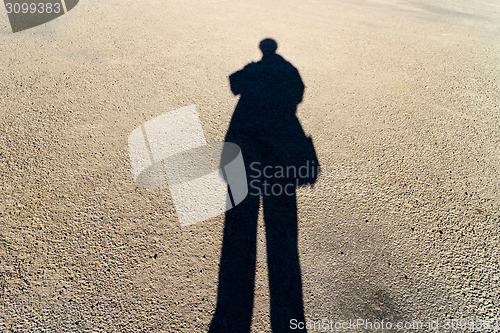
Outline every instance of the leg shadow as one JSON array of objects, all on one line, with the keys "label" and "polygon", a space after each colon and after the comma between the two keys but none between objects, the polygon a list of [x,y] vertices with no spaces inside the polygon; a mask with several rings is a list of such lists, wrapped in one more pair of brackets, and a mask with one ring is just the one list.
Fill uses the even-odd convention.
[{"label": "leg shadow", "polygon": [[209,332],[250,332],[254,297],[254,287],[256,263],[256,243],[257,223],[259,207],[259,197],[249,195],[243,202],[226,213],[222,250],[220,263],[217,308],[210,327]]},{"label": "leg shadow", "polygon": [[284,194],[277,196],[263,196],[264,215],[266,230],[267,254],[271,303],[270,310],[272,332],[305,332],[305,330],[296,329],[292,330],[290,326],[291,320],[305,322],[302,295],[302,285],[300,265],[298,251],[297,207],[295,192],[292,196]]}]

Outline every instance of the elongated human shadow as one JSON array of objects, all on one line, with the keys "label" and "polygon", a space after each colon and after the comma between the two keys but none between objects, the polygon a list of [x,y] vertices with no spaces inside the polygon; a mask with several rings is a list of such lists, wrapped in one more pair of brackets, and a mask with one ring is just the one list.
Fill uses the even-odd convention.
[{"label": "elongated human shadow", "polygon": [[296,188],[304,184],[312,184],[316,179],[319,166],[311,139],[306,136],[296,115],[297,106],[303,99],[304,85],[296,68],[276,53],[277,45],[273,39],[265,39],[259,44],[264,57],[258,62],[249,64],[229,77],[232,92],[240,97],[229,127],[225,141],[238,144],[242,151],[246,169],[249,194],[243,202],[226,213],[219,277],[217,308],[210,327],[210,332],[249,332],[252,317],[256,263],[256,241],[259,204],[262,197],[266,235],[270,298],[270,317],[273,332],[302,332],[306,330],[292,329],[294,322],[304,322],[301,272],[298,253],[297,211]]}]

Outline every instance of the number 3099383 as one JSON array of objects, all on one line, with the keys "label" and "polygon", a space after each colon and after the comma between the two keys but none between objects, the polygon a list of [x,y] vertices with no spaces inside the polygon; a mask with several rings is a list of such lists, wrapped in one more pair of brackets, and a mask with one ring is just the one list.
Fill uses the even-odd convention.
[{"label": "number 3099383", "polygon": [[10,3],[6,2],[5,7],[8,15],[9,14],[58,14],[62,12],[61,4],[56,2],[57,3]]}]

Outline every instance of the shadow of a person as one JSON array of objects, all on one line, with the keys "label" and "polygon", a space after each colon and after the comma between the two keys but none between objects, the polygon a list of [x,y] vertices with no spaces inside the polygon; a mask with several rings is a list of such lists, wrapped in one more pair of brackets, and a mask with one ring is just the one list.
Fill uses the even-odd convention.
[{"label": "shadow of a person", "polygon": [[219,276],[217,307],[208,332],[250,332],[252,316],[256,262],[256,236],[260,197],[262,197],[266,235],[267,255],[270,298],[270,318],[273,332],[306,331],[294,328],[294,322],[304,322],[301,273],[298,252],[296,187],[305,184],[314,184],[319,167],[312,142],[305,134],[296,115],[297,106],[303,99],[304,85],[296,68],[276,53],[277,43],[271,39],[265,39],[259,44],[264,57],[259,62],[251,63],[229,77],[232,93],[241,96],[233,115],[225,140],[240,145],[245,163],[249,193],[243,202],[226,213]]}]

